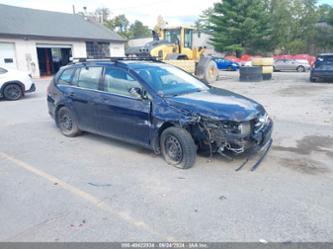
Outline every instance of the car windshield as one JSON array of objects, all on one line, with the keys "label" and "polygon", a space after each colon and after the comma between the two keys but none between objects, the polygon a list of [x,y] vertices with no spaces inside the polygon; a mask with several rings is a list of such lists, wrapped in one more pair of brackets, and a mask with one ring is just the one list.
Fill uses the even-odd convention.
[{"label": "car windshield", "polygon": [[146,80],[155,91],[161,96],[173,96],[185,94],[195,92],[207,90],[210,88],[202,82],[189,74],[179,69],[169,65],[152,65],[144,68],[136,69],[135,70],[142,78]]}]

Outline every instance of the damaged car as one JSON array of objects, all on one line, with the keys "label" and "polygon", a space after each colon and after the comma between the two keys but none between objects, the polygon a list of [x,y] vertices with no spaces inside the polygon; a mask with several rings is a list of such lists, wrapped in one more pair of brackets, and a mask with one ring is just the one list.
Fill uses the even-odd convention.
[{"label": "damaged car", "polygon": [[262,105],[250,99],[229,91],[207,85],[192,75],[178,68],[151,58],[147,59],[139,58],[81,59],[61,68],[49,85],[47,94],[48,110],[63,135],[71,137],[79,135],[83,131],[93,133],[131,143],[139,145],[152,150],[157,154],[162,154],[167,163],[179,168],[186,169],[194,165],[198,151],[208,151],[210,155],[217,153],[228,158],[244,154],[255,154],[265,148],[265,154],[272,141],[271,136],[273,124]]}]

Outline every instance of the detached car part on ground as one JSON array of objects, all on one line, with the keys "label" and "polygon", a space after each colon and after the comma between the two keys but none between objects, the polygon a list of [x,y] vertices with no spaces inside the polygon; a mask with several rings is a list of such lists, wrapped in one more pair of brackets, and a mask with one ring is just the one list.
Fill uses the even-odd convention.
[{"label": "detached car part on ground", "polygon": [[37,89],[33,81],[31,76],[27,73],[12,69],[0,67],[0,98],[3,97],[7,100],[9,100],[14,101],[19,99],[25,95],[27,93],[33,92]]},{"label": "detached car part on ground", "polygon": [[153,150],[157,154],[162,153],[168,164],[184,169],[192,167],[195,163],[197,151],[208,151],[210,155],[214,153],[218,153],[228,158],[247,153],[251,155],[264,148],[268,151],[271,141],[273,123],[262,106],[254,101],[229,91],[208,86],[196,78],[180,69],[164,63],[148,61],[117,60],[113,61],[89,61],[77,63],[61,68],[50,84],[47,95],[49,112],[55,120],[57,125],[65,136],[77,136],[82,130],[118,139],[140,145]]}]

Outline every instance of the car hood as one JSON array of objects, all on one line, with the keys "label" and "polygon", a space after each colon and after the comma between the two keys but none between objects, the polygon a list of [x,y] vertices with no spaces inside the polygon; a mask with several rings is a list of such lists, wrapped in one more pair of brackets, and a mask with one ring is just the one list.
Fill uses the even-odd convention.
[{"label": "car hood", "polygon": [[183,110],[191,113],[210,118],[221,120],[227,120],[241,122],[250,120],[265,112],[264,108],[256,102],[250,99],[240,95],[227,90],[212,87],[209,90],[171,97],[167,99],[168,103],[179,110]]}]

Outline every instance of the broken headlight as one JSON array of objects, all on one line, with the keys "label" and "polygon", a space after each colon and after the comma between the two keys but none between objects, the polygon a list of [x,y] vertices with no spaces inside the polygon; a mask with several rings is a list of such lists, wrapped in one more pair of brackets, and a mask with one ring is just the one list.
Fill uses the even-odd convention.
[{"label": "broken headlight", "polygon": [[258,133],[269,121],[269,117],[267,113],[265,111],[265,113],[259,116],[255,121],[254,127],[255,133]]},{"label": "broken headlight", "polygon": [[251,133],[251,123],[249,122],[242,122],[244,123],[240,123],[238,126],[238,130],[241,135],[246,136],[250,135]]},{"label": "broken headlight", "polygon": [[250,122],[248,121],[244,122],[240,122],[242,123],[234,122],[228,122],[224,123],[223,127],[227,133],[231,134],[235,134],[245,136],[243,137],[250,135],[251,131],[251,127],[252,127]]}]

